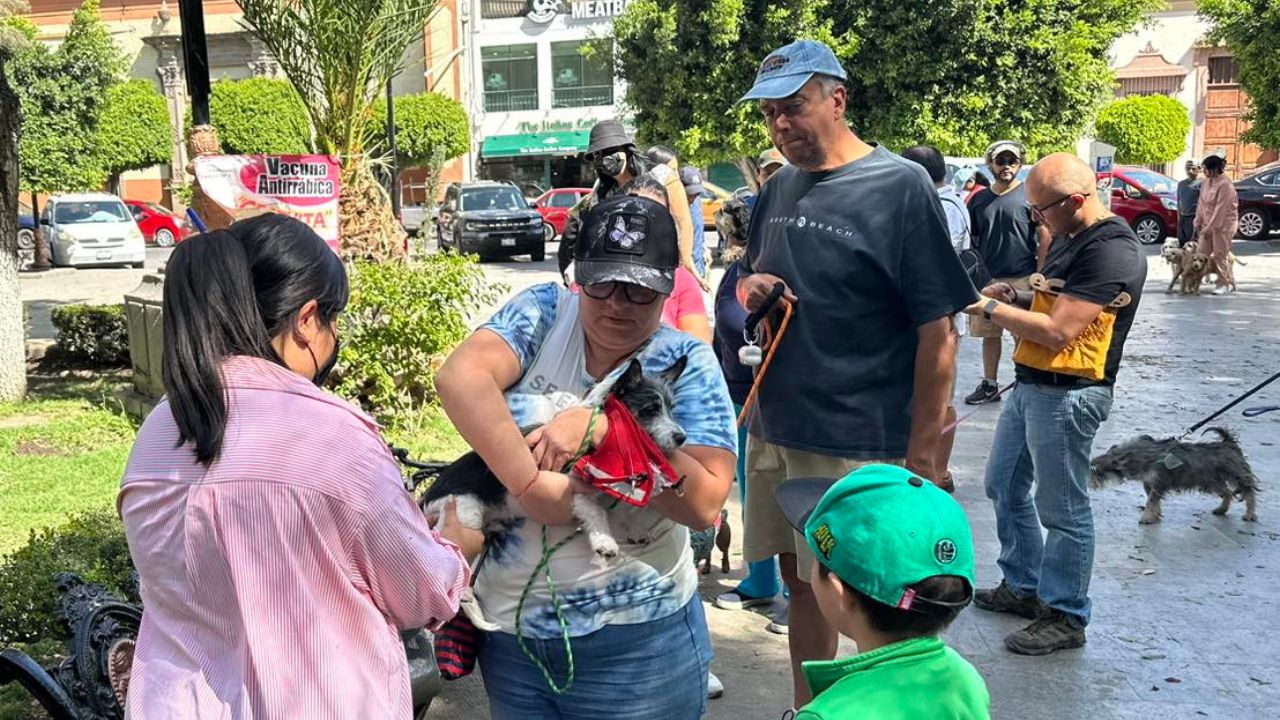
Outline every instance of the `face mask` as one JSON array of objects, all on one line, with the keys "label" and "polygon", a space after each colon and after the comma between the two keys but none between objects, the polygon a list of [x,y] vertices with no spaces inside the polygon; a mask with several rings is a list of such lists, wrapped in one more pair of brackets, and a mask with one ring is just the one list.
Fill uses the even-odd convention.
[{"label": "face mask", "polygon": [[335,333],[333,354],[324,366],[320,366],[309,344],[307,347],[309,353],[317,369],[313,379],[313,384],[319,387],[323,387],[329,375],[336,365],[338,358],[340,346],[340,340]]},{"label": "face mask", "polygon": [[623,150],[597,158],[595,164],[595,168],[598,173],[612,177],[616,177],[622,173],[626,168],[627,164],[626,154]]}]

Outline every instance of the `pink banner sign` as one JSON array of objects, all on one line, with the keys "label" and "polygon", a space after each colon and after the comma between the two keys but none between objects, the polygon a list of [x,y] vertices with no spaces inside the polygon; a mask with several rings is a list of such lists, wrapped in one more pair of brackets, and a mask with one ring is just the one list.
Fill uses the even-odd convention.
[{"label": "pink banner sign", "polygon": [[238,220],[266,212],[273,212],[291,216],[307,224],[337,252],[339,248],[338,204],[340,167],[336,159],[323,155],[208,155],[195,158],[195,173],[202,189],[207,196]]}]

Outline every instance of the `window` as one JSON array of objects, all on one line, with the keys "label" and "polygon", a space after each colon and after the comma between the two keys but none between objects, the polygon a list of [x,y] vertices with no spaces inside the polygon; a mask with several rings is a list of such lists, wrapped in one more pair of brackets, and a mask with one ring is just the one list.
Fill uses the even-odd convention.
[{"label": "window", "polygon": [[577,203],[578,197],[575,193],[556,193],[551,196],[548,203],[550,207],[561,208],[571,208]]},{"label": "window", "polygon": [[1210,57],[1208,65],[1209,74],[1208,85],[1223,85],[1236,84],[1238,80],[1238,69],[1233,57]]},{"label": "window", "polygon": [[614,74],[611,46],[600,44],[590,47],[593,41],[552,42],[553,108],[566,108],[596,106],[613,105]]},{"label": "window", "polygon": [[1155,194],[1171,195],[1176,193],[1177,183],[1174,179],[1158,172],[1154,172],[1130,170],[1127,174],[1128,178],[1138,185]]},{"label": "window", "polygon": [[471,189],[464,193],[461,198],[461,211],[468,211],[525,209],[529,205],[514,187],[499,187]]},{"label": "window", "polygon": [[525,15],[528,7],[528,0],[481,0],[480,5],[482,18],[489,19],[517,18]]},{"label": "window", "polygon": [[1258,183],[1262,185],[1280,185],[1280,173],[1268,173],[1258,177]]},{"label": "window", "polygon": [[81,202],[62,202],[57,204],[55,212],[56,222],[61,225],[70,224],[97,223],[110,223],[125,222],[129,220],[130,215],[123,204],[117,201],[85,201]]},{"label": "window", "polygon": [[538,109],[536,45],[532,44],[517,45],[488,47],[482,48],[482,71],[484,79],[484,107],[486,111],[500,112]]}]

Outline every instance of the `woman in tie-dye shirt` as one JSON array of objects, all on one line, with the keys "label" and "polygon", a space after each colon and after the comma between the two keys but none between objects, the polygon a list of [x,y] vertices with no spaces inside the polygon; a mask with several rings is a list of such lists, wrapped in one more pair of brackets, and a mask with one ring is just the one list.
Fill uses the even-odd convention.
[{"label": "woman in tie-dye shirt", "polygon": [[[438,374],[437,385],[444,407],[463,435],[526,511],[490,539],[488,558],[479,570],[475,591],[486,618],[501,628],[483,637],[478,655],[494,718],[596,717],[675,720],[698,718],[705,705],[710,648],[687,531],[709,527],[718,515],[733,479],[736,439],[732,404],[710,346],[661,323],[662,299],[672,291],[678,258],[675,226],[666,208],[646,198],[621,197],[602,202],[588,213],[574,261],[580,292],[576,295],[554,284],[535,286],[517,296],[457,349]],[[551,556],[550,571],[559,603],[554,603],[540,573],[525,600],[519,626],[538,664],[520,648],[515,635],[517,607],[547,543],[552,546],[573,535],[572,493],[594,492],[558,472],[574,454],[587,431],[589,409],[565,408],[546,426],[524,438],[518,430],[532,417],[529,396],[563,393],[580,398],[599,382],[607,382],[634,356],[648,375],[659,373],[686,357],[687,365],[674,384],[671,412],[688,439],[670,459],[684,485],[658,495],[648,507],[634,508],[600,495],[622,552],[614,559],[597,558],[584,536],[576,536]],[[551,690],[538,662],[561,684],[566,683],[570,658],[561,635],[568,633],[575,676],[568,693]],[[592,440],[599,443],[609,430],[600,423]]]}]

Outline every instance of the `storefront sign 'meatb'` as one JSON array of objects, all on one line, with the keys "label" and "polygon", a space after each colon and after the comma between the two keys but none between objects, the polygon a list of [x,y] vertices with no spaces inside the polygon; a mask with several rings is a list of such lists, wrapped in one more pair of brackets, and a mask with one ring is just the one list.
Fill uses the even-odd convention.
[{"label": "storefront sign 'meatb'", "polygon": [[[574,0],[571,4],[571,19],[590,19],[611,18],[621,15],[629,4],[629,0]],[[526,16],[529,20],[540,23],[550,23],[556,16],[560,3],[556,0],[529,0]]]}]

